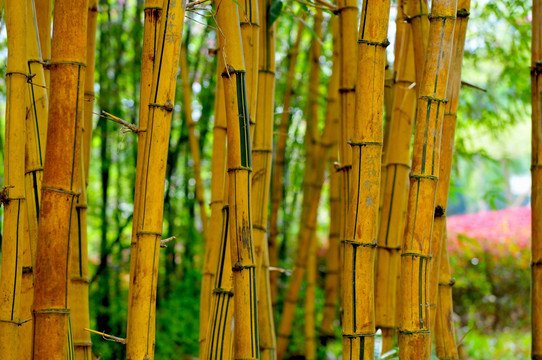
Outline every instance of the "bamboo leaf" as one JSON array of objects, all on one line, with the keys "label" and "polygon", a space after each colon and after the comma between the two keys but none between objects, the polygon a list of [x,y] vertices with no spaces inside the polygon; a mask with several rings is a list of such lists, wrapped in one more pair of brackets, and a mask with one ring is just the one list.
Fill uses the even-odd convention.
[{"label": "bamboo leaf", "polygon": [[280,0],[276,1],[273,1],[273,2],[269,10],[268,28],[270,28],[280,15],[283,6],[283,2]]}]

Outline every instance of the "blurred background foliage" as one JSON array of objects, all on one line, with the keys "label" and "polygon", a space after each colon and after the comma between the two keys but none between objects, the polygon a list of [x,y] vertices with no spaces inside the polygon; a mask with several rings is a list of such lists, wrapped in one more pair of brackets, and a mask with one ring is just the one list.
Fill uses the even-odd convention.
[{"label": "blurred background foliage", "polygon": [[[472,3],[462,80],[474,86],[463,86],[461,93],[449,215],[528,205],[530,193],[530,78],[531,0],[477,0]],[[104,110],[132,123],[138,122],[140,68],[143,27],[143,0],[99,0],[96,64],[96,103],[90,179],[88,194],[91,322],[91,328],[121,337],[125,335],[128,280],[136,155],[136,137],[98,115]],[[459,338],[465,336],[461,346],[465,359],[527,359],[529,352],[529,240],[517,246],[519,237],[512,234],[505,239],[499,253],[488,253],[479,243],[488,236],[462,234],[460,227],[449,231],[457,233],[451,260],[457,282],[454,293]],[[178,239],[162,252],[159,282],[156,347],[156,359],[196,357],[198,352],[198,316],[203,247],[195,197],[195,185],[181,98],[179,90],[173,119],[167,173],[164,220],[164,234]],[[202,170],[206,199],[210,199],[210,166],[215,87],[215,67],[216,27],[211,10],[199,10],[187,13],[183,45],[188,54],[189,70],[193,93],[192,106],[202,153]],[[294,85],[292,123],[288,136],[285,186],[287,190],[279,215],[282,234],[279,238],[281,267],[291,268],[297,234],[304,163],[303,155],[304,111],[306,107],[308,75],[308,47],[313,34],[310,30],[312,19],[306,20]],[[280,114],[288,62],[288,51],[298,30],[296,23],[303,6],[296,3],[285,3],[277,22],[276,115]],[[320,118],[323,124],[327,86],[331,72],[332,41],[330,34],[326,32],[321,59]],[[2,22],[0,36],[0,157],[2,163],[5,104],[6,32]],[[323,256],[327,245],[328,209],[326,182],[319,212],[320,272],[324,272]],[[93,351],[104,359],[121,359],[124,355],[124,346],[93,336]],[[303,354],[303,317],[300,305],[290,349],[292,354]],[[319,358],[339,356],[341,347],[338,339],[319,352]],[[320,276],[316,307],[323,308],[323,282]],[[395,27],[391,22],[389,38],[393,40]],[[283,291],[288,278],[283,275],[280,285]],[[390,65],[393,66],[393,54],[389,53]],[[280,314],[280,301],[275,313]],[[473,226],[483,225],[471,220]],[[334,15],[325,13],[326,20]]]}]

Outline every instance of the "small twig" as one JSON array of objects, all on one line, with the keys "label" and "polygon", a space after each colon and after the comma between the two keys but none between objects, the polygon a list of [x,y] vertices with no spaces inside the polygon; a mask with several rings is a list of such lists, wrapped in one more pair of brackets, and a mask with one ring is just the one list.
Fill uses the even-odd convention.
[{"label": "small twig", "polygon": [[337,6],[325,0],[315,0],[319,3],[329,8],[333,12],[337,10]]},{"label": "small twig", "polygon": [[468,87],[485,92],[487,93],[487,89],[485,89],[481,87],[475,85],[467,82],[465,81],[461,81],[461,85]]},{"label": "small twig", "polygon": [[104,340],[117,342],[122,344],[126,344],[126,339],[125,339],[111,335],[101,332],[86,328],[84,328],[84,330],[95,334],[101,335]]},{"label": "small twig", "polygon": [[326,5],[320,5],[313,3],[301,0],[294,0],[296,1],[301,4],[302,4],[319,9],[324,10],[330,11],[332,12],[336,10],[336,6],[331,8]]},{"label": "small twig", "polygon": [[186,10],[189,10],[195,7],[195,6],[206,2],[210,0],[198,0],[196,1],[190,2],[186,4]]},{"label": "small twig", "polygon": [[458,349],[462,344],[467,335],[477,326],[473,325],[462,337],[458,343],[457,346]]},{"label": "small twig", "polygon": [[144,130],[139,130],[137,126],[126,121],[122,119],[107,112],[102,110],[102,114],[94,113],[95,114],[104,118],[108,120],[112,121],[121,125],[125,128],[127,132],[130,131],[137,134],[139,132]]},{"label": "small twig", "polygon": [[161,240],[160,242],[160,246],[161,248],[165,248],[167,247],[167,243],[171,241],[176,239],[176,237],[174,236],[171,237],[166,239]]}]

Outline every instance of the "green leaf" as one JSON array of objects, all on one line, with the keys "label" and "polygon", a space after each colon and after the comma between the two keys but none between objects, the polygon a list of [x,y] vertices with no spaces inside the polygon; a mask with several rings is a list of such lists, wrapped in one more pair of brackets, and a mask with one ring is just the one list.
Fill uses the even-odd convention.
[{"label": "green leaf", "polygon": [[272,5],[271,5],[269,10],[268,27],[270,28],[280,15],[283,6],[283,2],[280,0],[276,1],[273,1]]}]

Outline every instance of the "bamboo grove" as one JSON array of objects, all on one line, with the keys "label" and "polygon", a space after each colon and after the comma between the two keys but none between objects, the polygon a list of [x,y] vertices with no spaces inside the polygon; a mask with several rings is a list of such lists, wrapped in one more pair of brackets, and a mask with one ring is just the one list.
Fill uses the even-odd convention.
[{"label": "bamboo grove", "polygon": [[[94,359],[98,348],[111,347],[111,359],[151,360],[163,342],[177,341],[160,335],[176,315],[174,304],[165,319],[158,309],[169,305],[167,291],[197,267],[201,275],[186,296],[197,297],[199,329],[186,329],[197,333],[199,359],[280,360],[300,355],[309,360],[322,358],[334,342],[345,359],[373,360],[378,353],[398,354],[398,359],[459,359],[453,316],[451,267],[447,244],[446,219],[470,0],[337,0],[283,2],[279,0],[150,0],[124,1],[119,7],[106,0],[3,0],[2,17],[7,36],[6,98],[1,201],[3,209],[0,292],[0,355],[2,359]],[[542,317],[541,162],[542,3],[533,0],[532,61],[532,359],[542,359]],[[130,105],[116,96],[120,87],[128,87],[135,100]],[[118,31],[131,21],[135,23],[133,40]],[[123,47],[133,46],[134,59],[122,59]],[[126,308],[119,324],[111,322],[113,312]],[[126,262],[126,269],[110,270],[113,260]],[[287,23],[287,34],[278,40],[277,31]],[[113,204],[112,192],[129,200]],[[130,73],[129,80],[118,75],[122,70]],[[90,253],[99,252],[97,265]],[[100,227],[90,215],[101,217]]]}]

